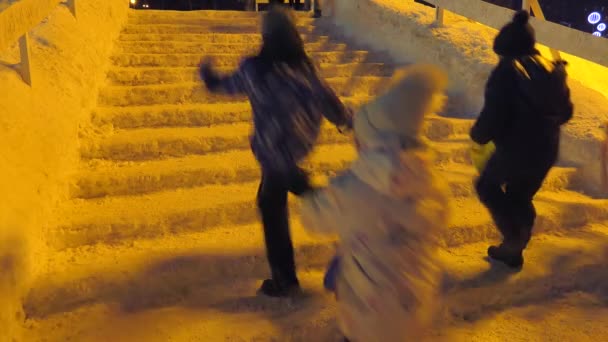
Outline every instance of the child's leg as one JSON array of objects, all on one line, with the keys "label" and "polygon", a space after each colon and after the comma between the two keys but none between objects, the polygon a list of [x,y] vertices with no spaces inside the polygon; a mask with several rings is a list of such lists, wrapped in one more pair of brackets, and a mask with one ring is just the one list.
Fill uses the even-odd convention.
[{"label": "child's leg", "polygon": [[285,178],[280,175],[263,172],[262,179],[258,193],[258,204],[262,217],[268,262],[269,262],[272,274],[272,280],[263,286],[261,290],[267,295],[276,296],[287,295],[286,291],[293,287],[298,287],[298,280],[296,275],[293,246],[291,241],[288,217],[287,196],[287,187],[284,183]]}]

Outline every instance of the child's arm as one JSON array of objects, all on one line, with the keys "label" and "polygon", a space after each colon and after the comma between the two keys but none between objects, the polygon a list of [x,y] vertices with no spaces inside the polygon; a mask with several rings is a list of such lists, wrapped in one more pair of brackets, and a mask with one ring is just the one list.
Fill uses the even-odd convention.
[{"label": "child's arm", "polygon": [[200,76],[203,81],[210,92],[219,93],[223,93],[231,95],[237,95],[244,94],[246,91],[245,83],[246,77],[244,69],[247,61],[244,62],[240,65],[238,70],[231,75],[223,77],[220,76],[212,69],[210,61],[205,59],[200,63]]},{"label": "child's arm", "polygon": [[470,135],[473,141],[481,145],[484,145],[495,139],[501,130],[505,127],[508,116],[509,107],[508,100],[510,84],[509,79],[510,72],[508,64],[500,63],[490,76],[486,85],[484,106],[479,116],[471,130]]},{"label": "child's arm", "polygon": [[325,118],[337,127],[341,131],[352,129],[352,121],[353,113],[351,109],[346,107],[328,84],[320,78],[317,78],[317,87],[318,85],[317,97],[322,107],[323,114]]}]

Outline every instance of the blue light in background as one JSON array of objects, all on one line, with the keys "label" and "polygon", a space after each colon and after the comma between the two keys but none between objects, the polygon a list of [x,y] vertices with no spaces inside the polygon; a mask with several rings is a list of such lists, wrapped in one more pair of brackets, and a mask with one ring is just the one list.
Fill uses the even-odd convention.
[{"label": "blue light in background", "polygon": [[601,18],[601,14],[598,12],[594,12],[590,13],[587,19],[589,23],[594,25],[600,22],[602,17]]}]

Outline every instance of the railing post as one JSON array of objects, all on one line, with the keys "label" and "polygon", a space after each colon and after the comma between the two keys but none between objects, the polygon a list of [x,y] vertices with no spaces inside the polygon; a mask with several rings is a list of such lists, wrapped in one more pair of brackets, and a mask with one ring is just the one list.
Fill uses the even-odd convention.
[{"label": "railing post", "polygon": [[[534,16],[542,20],[546,21],[546,19],[543,12],[538,0],[524,0],[524,2],[527,2],[529,7],[532,11],[534,14]],[[561,55],[559,51],[553,48],[549,48],[551,53],[554,60],[561,60]]]},{"label": "railing post", "polygon": [[76,1],[77,0],[67,0],[67,4],[70,11],[76,19],[77,16]]},{"label": "railing post", "polygon": [[259,12],[259,4],[257,0],[255,0],[255,11],[258,12]]},{"label": "railing post", "polygon": [[20,57],[20,69],[21,75],[23,79],[28,85],[32,86],[31,63],[30,65],[31,57],[30,59],[29,40],[28,33],[24,33],[19,39]]},{"label": "railing post", "polygon": [[435,21],[434,25],[438,27],[443,26],[444,20],[444,10],[442,7],[436,6]]},{"label": "railing post", "polygon": [[527,11],[530,12],[530,8],[531,8],[530,4],[530,0],[522,0],[522,9]]}]

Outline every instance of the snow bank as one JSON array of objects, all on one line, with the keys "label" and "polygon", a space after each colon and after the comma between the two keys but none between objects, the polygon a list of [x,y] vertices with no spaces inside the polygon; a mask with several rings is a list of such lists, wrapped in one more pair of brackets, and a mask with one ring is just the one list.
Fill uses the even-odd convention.
[{"label": "snow bank", "polygon": [[[385,50],[398,62],[428,62],[440,65],[447,69],[451,79],[450,90],[451,99],[449,111],[463,117],[474,117],[483,106],[483,90],[490,71],[497,62],[497,57],[491,49],[496,30],[450,12],[445,12],[444,27],[433,27],[435,10],[416,3],[412,0],[334,0],[334,16],[336,23],[344,29],[345,33],[375,49]],[[608,68],[562,52],[562,57],[568,61],[573,97],[576,107],[575,119],[564,131],[564,146],[561,161],[580,167],[585,189],[590,193],[599,194],[599,144],[603,136],[601,126],[608,117],[608,86],[605,81],[608,77]],[[538,46],[545,56],[550,56],[547,46]]]},{"label": "snow bank", "polygon": [[17,71],[19,60],[17,42],[6,51],[0,51],[0,134],[3,142],[0,147],[0,283],[0,341],[10,341],[12,337],[18,341],[19,324],[23,319],[21,308],[21,298],[28,289],[29,280],[43,267],[46,259],[45,247],[45,235],[50,234],[45,228],[52,226],[52,210],[55,203],[66,197],[68,178],[78,159],[78,140],[81,129],[89,120],[89,113],[96,103],[97,91],[103,82],[113,44],[127,17],[128,5],[124,0],[99,1],[89,0],[79,0],[77,21],[65,6],[57,6],[44,21],[30,32],[32,64],[34,83],[32,89],[22,81]]}]

